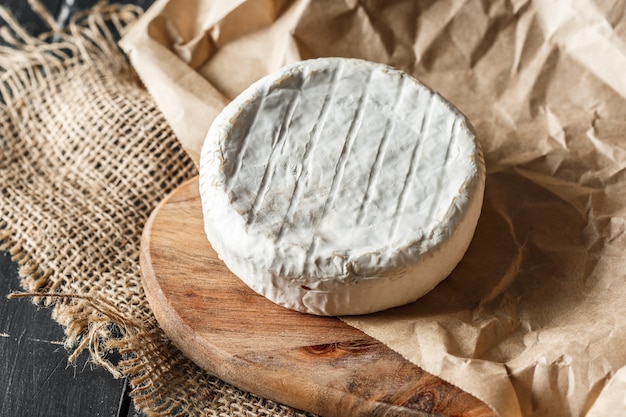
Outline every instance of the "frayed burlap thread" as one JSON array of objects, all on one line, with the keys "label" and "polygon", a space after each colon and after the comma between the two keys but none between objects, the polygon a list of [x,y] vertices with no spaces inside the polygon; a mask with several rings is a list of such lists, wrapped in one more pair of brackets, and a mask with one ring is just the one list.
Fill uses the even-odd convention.
[{"label": "frayed burlap thread", "polygon": [[[95,9],[75,17],[67,29],[61,30],[38,2],[31,0],[33,7],[51,27],[51,31],[35,38],[27,34],[5,9],[0,9],[2,44],[0,48],[0,176],[0,244],[19,265],[24,294],[40,304],[50,306],[53,318],[64,327],[71,360],[87,349],[93,361],[105,367],[116,377],[129,377],[135,406],[149,416],[293,416],[306,414],[246,393],[209,375],[190,361],[168,341],[152,314],[142,289],[139,266],[140,237],[144,223],[157,203],[184,181],[196,174],[196,167],[184,152],[163,117],[116,45],[115,36],[138,17],[142,10],[130,6],[100,5]],[[121,360],[114,364],[108,359],[118,352]]]}]

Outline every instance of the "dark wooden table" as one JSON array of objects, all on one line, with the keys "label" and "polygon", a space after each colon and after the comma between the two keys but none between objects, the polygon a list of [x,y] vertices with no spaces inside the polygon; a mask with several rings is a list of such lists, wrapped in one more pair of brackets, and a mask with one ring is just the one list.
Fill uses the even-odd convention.
[{"label": "dark wooden table", "polygon": [[[83,417],[90,416],[113,417],[138,417],[143,415],[135,410],[128,396],[128,384],[124,379],[115,379],[104,369],[90,364],[85,353],[74,366],[68,363],[68,353],[63,346],[63,329],[51,319],[49,309],[35,306],[29,299],[7,299],[8,293],[21,291],[16,265],[12,262],[8,253],[0,251],[0,417]],[[46,28],[30,8],[26,0],[0,0],[0,5],[10,10],[27,31],[33,34],[42,32]],[[61,25],[65,24],[69,15],[78,10],[87,8],[96,3],[96,0],[43,0],[42,2]],[[126,1],[118,2],[137,4],[146,8],[153,0]]]}]

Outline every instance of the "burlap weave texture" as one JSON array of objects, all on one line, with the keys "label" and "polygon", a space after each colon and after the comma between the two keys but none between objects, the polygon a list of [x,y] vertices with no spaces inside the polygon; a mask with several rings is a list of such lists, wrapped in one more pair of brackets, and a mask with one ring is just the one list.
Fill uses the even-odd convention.
[{"label": "burlap weave texture", "polygon": [[[196,173],[195,166],[182,149],[166,122],[116,46],[116,35],[142,12],[133,6],[100,6],[87,14],[76,16],[66,31],[60,32],[49,17],[44,15],[54,30],[36,39],[26,34],[5,9],[0,9],[4,45],[0,47],[0,208],[0,244],[19,263],[23,286],[36,302],[51,306],[53,318],[65,327],[66,345],[73,353],[70,358],[88,348],[94,361],[106,367],[116,377],[128,377],[133,388],[132,395],[137,407],[148,415],[223,416],[292,416],[305,414],[243,392],[207,374],[187,359],[167,340],[150,311],[141,286],[139,264],[140,237],[144,223],[157,203],[178,185]],[[119,351],[122,359],[114,364],[107,359],[112,351]]]}]

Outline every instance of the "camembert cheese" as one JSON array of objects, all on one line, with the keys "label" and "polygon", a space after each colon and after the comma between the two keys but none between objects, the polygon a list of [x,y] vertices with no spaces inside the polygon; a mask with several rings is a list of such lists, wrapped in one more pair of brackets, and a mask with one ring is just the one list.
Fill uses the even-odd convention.
[{"label": "camembert cheese", "polygon": [[200,185],[205,231],[212,246],[231,271],[255,291],[284,307],[319,315],[346,315],[370,313],[415,301],[448,276],[464,254],[472,238],[482,206],[485,170],[481,147],[466,118],[445,99],[410,76],[391,67],[353,59],[325,58],[298,62],[265,77],[249,87],[223,110],[209,130],[201,152]]}]

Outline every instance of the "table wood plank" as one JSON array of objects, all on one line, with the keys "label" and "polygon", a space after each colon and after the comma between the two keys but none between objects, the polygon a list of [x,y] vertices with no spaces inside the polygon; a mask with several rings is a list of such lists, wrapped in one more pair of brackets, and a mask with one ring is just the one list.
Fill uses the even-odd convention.
[{"label": "table wood plank", "polygon": [[50,417],[117,416],[120,411],[119,404],[125,389],[124,379],[116,380],[104,369],[86,362],[86,355],[82,355],[74,366],[68,363],[68,353],[63,346],[63,332],[61,327],[51,319],[49,308],[39,308],[27,299],[6,299],[9,293],[21,290],[16,266],[6,252],[0,252],[0,405],[0,417],[32,417],[43,416]]}]

